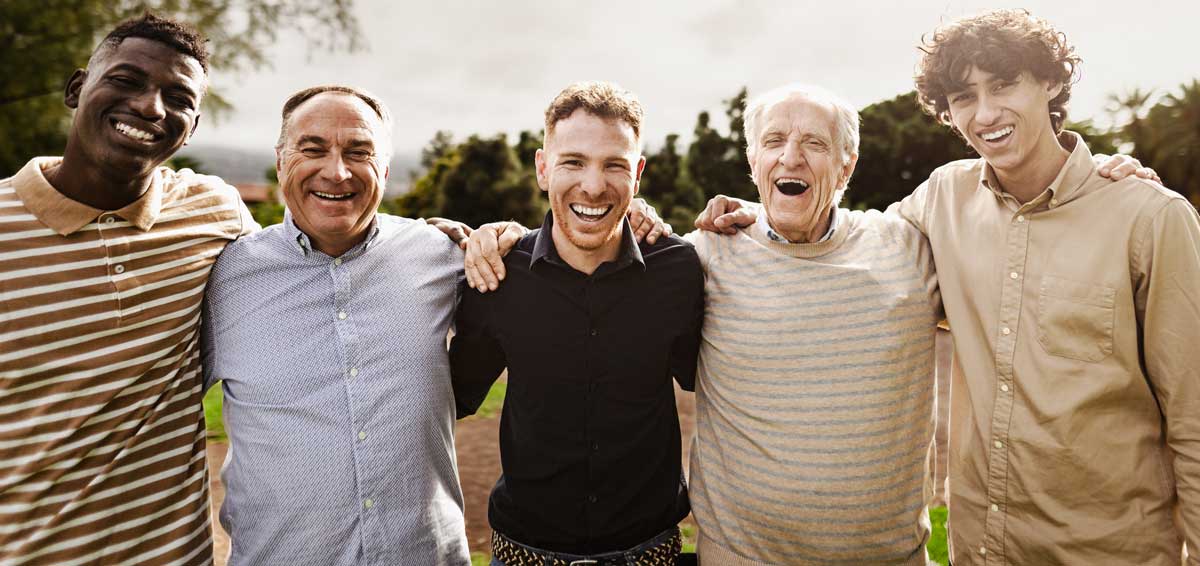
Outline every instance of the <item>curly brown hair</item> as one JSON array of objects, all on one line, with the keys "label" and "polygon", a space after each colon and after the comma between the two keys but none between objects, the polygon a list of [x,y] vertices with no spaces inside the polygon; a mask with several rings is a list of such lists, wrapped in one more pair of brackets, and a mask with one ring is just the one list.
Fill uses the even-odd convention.
[{"label": "curly brown hair", "polygon": [[1033,16],[1026,10],[996,10],[941,26],[922,38],[920,49],[924,54],[915,79],[919,101],[925,110],[941,122],[952,127],[947,94],[966,89],[965,78],[973,66],[1006,80],[1013,80],[1027,70],[1035,79],[1063,85],[1061,92],[1049,102],[1048,109],[1055,134],[1060,133],[1067,116],[1067,107],[1073,83],[1078,80],[1079,58],[1063,33],[1044,20]]},{"label": "curly brown hair", "polygon": [[577,110],[582,109],[595,116],[607,120],[624,121],[631,127],[635,136],[640,139],[640,132],[644,116],[644,110],[638,98],[632,93],[613,83],[593,81],[573,83],[560,92],[551,103],[545,112],[545,128],[547,136],[552,133],[557,122],[568,118]]}]

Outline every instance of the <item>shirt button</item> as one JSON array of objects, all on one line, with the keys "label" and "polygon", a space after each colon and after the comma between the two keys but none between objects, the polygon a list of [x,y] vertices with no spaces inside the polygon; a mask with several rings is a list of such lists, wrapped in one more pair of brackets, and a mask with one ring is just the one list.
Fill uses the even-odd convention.
[{"label": "shirt button", "polygon": [[597,502],[598,500],[597,496],[593,495],[589,495],[588,497],[588,501],[593,504]]},{"label": "shirt button", "polygon": [[1003,447],[1003,443],[1000,441],[995,441],[994,444],[995,448],[1000,449],[1004,448]]},{"label": "shirt button", "polygon": [[347,318],[347,314],[343,311],[339,311],[337,315],[339,320],[343,320]]},{"label": "shirt button", "polygon": [[1015,280],[1019,278],[1019,274],[1016,272],[1011,272],[1009,275],[1011,279]]},{"label": "shirt button", "polygon": [[1057,206],[1059,201],[1055,198],[1052,198],[1050,201],[1050,206]]},{"label": "shirt button", "polygon": [[589,333],[590,335],[594,337],[598,335],[598,331],[595,329],[591,329]]},{"label": "shirt button", "polygon": [[360,431],[358,434],[358,438],[361,442],[361,440],[365,440],[367,435],[365,431]]},{"label": "shirt button", "polygon": [[373,500],[368,498],[364,500],[363,504],[366,509],[371,509],[374,505],[374,504]]},{"label": "shirt button", "polygon": [[985,547],[980,547],[979,552],[979,554],[984,555],[986,555],[987,551]]},{"label": "shirt button", "polygon": [[594,451],[598,451],[599,449],[600,448],[598,443],[593,443],[592,446],[592,450]]},{"label": "shirt button", "polygon": [[115,219],[113,216],[109,216],[104,219],[104,223],[112,225],[111,224],[115,223]]},{"label": "shirt button", "polygon": [[120,274],[124,273],[125,269],[126,268],[122,265],[119,264],[114,267],[114,271],[115,273]]},{"label": "shirt button", "polygon": [[1025,216],[1023,215],[1018,215],[1016,219],[1018,223],[1023,223],[1025,220]]},{"label": "shirt button", "polygon": [[335,266],[340,266],[343,262],[344,261],[340,258],[336,258],[333,262]]},{"label": "shirt button", "polygon": [[1007,327],[1003,327],[1001,330],[1001,333],[1006,336],[1010,334],[1011,334],[1011,329]]},{"label": "shirt button", "polygon": [[352,377],[356,377],[358,375],[358,371],[357,368],[351,368],[349,371],[349,375]]},{"label": "shirt button", "polygon": [[1006,384],[1001,384],[1000,387],[1001,391],[1004,392],[1008,392],[1009,390],[1009,386]]}]

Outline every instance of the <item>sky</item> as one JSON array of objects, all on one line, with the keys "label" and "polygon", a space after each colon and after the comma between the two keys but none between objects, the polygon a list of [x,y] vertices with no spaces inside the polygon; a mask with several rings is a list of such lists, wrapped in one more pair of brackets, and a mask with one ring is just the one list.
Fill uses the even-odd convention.
[{"label": "sky", "polygon": [[315,84],[342,83],[363,87],[383,98],[395,115],[394,142],[396,153],[416,153],[439,130],[450,130],[458,140],[472,134],[490,135],[540,129],[544,108],[565,85],[578,80],[612,80],[637,94],[647,111],[643,139],[654,148],[671,132],[688,140],[700,110],[722,115],[722,102],[746,85],[752,94],[791,82],[817,83],[861,107],[911,90],[919,38],[941,23],[994,8],[1020,7],[1048,20],[1065,33],[1083,60],[1081,79],[1073,94],[1070,117],[1108,123],[1108,96],[1139,88],[1168,92],[1200,75],[1200,1],[1028,0],[1024,2],[981,2],[969,0],[870,2],[864,0],[800,1],[676,0],[653,1],[443,0],[434,1],[356,0],[355,9],[366,49],[355,53],[312,52],[296,33],[281,29],[278,42],[270,51],[273,68],[226,76],[217,71],[211,81],[236,107],[220,121],[205,121],[192,143],[269,151],[278,133],[280,108],[290,93]]}]

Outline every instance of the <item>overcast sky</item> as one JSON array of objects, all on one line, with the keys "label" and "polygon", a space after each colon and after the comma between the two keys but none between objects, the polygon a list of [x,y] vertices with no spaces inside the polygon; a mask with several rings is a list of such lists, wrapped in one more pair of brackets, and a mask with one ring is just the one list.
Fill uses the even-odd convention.
[{"label": "overcast sky", "polygon": [[561,88],[576,80],[614,80],[637,94],[647,110],[646,141],[656,147],[670,131],[689,136],[699,110],[720,113],[721,103],[745,84],[752,93],[793,81],[815,83],[839,93],[860,107],[911,90],[919,37],[940,23],[994,7],[1024,7],[1056,24],[1083,56],[1082,78],[1072,97],[1071,118],[1105,120],[1106,96],[1138,87],[1167,91],[1200,75],[1200,0],[978,2],[973,0],[882,2],[859,0],[791,1],[674,0],[670,1],[429,1],[357,0],[356,8],[367,48],[354,54],[308,53],[299,37],[284,30],[273,50],[274,68],[237,76],[215,75],[212,81],[237,107],[222,122],[205,121],[193,142],[258,150],[270,149],[277,134],[279,108],[290,93],[310,85],[337,82],[361,86],[381,96],[394,111],[396,152],[416,152],[440,129],[452,131],[456,137],[540,128],[543,109]]}]

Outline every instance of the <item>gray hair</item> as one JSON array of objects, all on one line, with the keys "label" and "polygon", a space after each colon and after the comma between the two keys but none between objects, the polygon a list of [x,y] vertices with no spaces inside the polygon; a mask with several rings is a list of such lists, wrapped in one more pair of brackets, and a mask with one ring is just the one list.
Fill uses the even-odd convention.
[{"label": "gray hair", "polygon": [[752,160],[758,148],[763,119],[770,109],[777,104],[795,96],[802,97],[815,102],[829,104],[834,110],[836,121],[834,144],[842,150],[842,164],[848,163],[851,155],[857,155],[860,140],[858,111],[848,102],[834,93],[819,87],[797,83],[793,83],[776,88],[754,97],[748,104],[745,113],[744,132],[747,143],[747,157]]},{"label": "gray hair", "polygon": [[391,133],[393,124],[391,114],[387,107],[379,98],[360,88],[342,85],[321,85],[304,89],[295,93],[288,98],[283,107],[280,133],[276,146],[278,152],[285,145],[290,118],[294,111],[305,102],[320,94],[329,92],[349,95],[357,97],[370,107],[381,120],[383,127],[383,142],[377,150],[381,156],[383,165],[387,165],[392,152],[392,144]]}]

